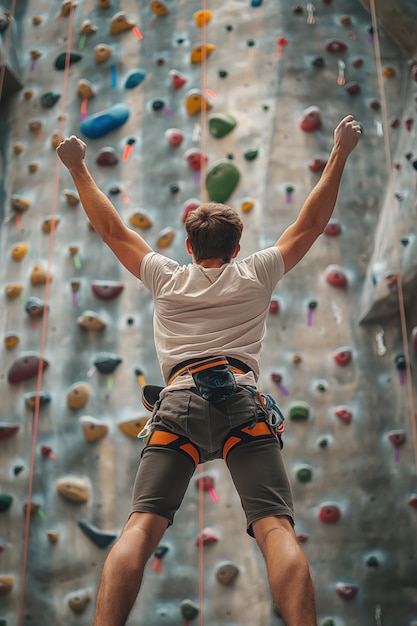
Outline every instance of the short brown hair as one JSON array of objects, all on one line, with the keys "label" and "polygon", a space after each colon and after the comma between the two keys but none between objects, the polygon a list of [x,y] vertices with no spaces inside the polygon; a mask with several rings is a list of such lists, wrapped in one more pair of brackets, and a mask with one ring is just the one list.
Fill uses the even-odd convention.
[{"label": "short brown hair", "polygon": [[229,263],[240,240],[243,227],[243,223],[235,210],[225,204],[212,202],[202,204],[188,214],[185,222],[185,226],[189,242],[196,261],[199,262],[207,259],[220,258]]}]

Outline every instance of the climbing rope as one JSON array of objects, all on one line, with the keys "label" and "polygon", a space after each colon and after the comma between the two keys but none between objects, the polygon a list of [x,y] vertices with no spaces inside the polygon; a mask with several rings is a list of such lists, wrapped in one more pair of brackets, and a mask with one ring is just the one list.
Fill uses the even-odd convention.
[{"label": "climbing rope", "polygon": [[7,62],[8,57],[8,53],[11,41],[12,33],[12,26],[14,18],[15,11],[16,5],[16,0],[13,0],[11,8],[8,15],[9,22],[9,26],[7,32],[3,56],[3,63],[0,68],[0,101],[1,101]]},{"label": "climbing rope", "polygon": [[388,192],[391,204],[392,230],[394,241],[395,262],[396,266],[398,298],[404,357],[405,355],[407,393],[410,419],[413,439],[415,462],[417,468],[417,431],[416,414],[412,382],[410,359],[410,353],[408,344],[406,316],[405,312],[404,297],[401,275],[399,237],[396,220],[394,201],[394,197],[392,170],[391,149],[388,130],[389,126],[388,122],[387,107],[383,78],[383,73],[379,40],[377,16],[375,4],[375,0],[370,0],[370,9],[372,18],[373,36],[377,73],[378,83],[381,101],[382,121],[384,132],[385,158],[387,174],[387,182]]},{"label": "climbing rope", "polygon": [[[35,404],[32,422],[32,440],[29,471],[27,494],[27,504],[25,518],[25,526],[22,567],[18,626],[23,626],[28,559],[31,512],[31,503],[32,499],[35,467],[40,405],[40,395],[43,377],[43,358],[45,351],[48,322],[48,305],[50,298],[50,287],[55,238],[55,227],[52,227],[50,235],[47,262],[47,275],[45,287],[45,303],[42,323],[39,352],[40,356],[37,378]],[[60,131],[62,135],[64,124],[68,90],[70,59],[74,18],[75,5],[72,4],[68,18],[67,46],[63,82],[63,91],[61,100]],[[57,213],[59,186],[60,160],[56,157],[56,165],[53,186],[52,203],[51,220],[52,224]]]}]

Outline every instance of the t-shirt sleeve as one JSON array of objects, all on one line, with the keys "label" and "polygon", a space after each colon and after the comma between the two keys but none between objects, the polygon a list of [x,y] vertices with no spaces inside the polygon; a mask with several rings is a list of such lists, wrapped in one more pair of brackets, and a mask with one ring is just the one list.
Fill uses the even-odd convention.
[{"label": "t-shirt sleeve", "polygon": [[158,293],[162,286],[178,267],[178,263],[156,252],[150,252],[142,259],[140,272],[141,276],[141,280],[144,285],[151,293],[154,297],[158,295]]},{"label": "t-shirt sleeve", "polygon": [[276,285],[283,276],[285,272],[284,260],[280,251],[276,246],[271,246],[271,247],[261,250],[248,257],[244,260],[250,263],[260,282],[264,285],[266,289],[272,292]]}]

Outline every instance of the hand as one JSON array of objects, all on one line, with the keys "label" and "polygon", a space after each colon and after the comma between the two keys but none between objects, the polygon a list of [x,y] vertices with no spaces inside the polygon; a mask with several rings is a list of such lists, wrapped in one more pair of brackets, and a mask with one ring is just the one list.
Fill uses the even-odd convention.
[{"label": "hand", "polygon": [[73,135],[68,138],[64,139],[58,146],[56,150],[57,154],[63,163],[69,170],[82,164],[84,160],[87,146],[84,142],[75,136]]},{"label": "hand", "polygon": [[352,115],[348,115],[343,119],[341,121],[334,131],[334,142],[335,146],[344,151],[348,156],[358,144],[361,133],[361,128],[359,123],[354,119]]}]

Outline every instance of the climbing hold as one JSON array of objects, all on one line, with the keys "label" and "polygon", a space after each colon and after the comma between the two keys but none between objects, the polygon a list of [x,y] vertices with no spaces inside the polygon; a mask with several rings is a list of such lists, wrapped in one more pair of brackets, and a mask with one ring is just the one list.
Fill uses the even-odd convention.
[{"label": "climbing hold", "polygon": [[198,44],[194,46],[190,54],[190,59],[191,63],[200,63],[211,55],[211,54],[216,48],[216,46],[212,44]]},{"label": "climbing hold", "polygon": [[125,11],[120,11],[114,15],[110,22],[109,32],[113,35],[121,33],[132,29],[135,25],[135,21],[129,20]]},{"label": "climbing hold", "polygon": [[416,508],[417,510],[417,494],[413,494],[408,498],[407,503],[407,504],[413,508]]},{"label": "climbing hold", "polygon": [[143,417],[135,417],[128,420],[119,421],[118,425],[119,429],[123,432],[128,436],[132,438],[136,439],[141,430],[143,429],[149,417],[145,416]]},{"label": "climbing hold", "polygon": [[311,467],[307,465],[303,465],[296,470],[296,476],[299,481],[305,483],[311,481],[313,473],[313,472]]},{"label": "climbing hold", "polygon": [[124,284],[114,281],[104,281],[96,280],[91,284],[91,288],[95,296],[102,300],[112,300],[118,297],[124,288]]},{"label": "climbing hold", "polygon": [[398,429],[396,430],[388,431],[387,436],[390,442],[396,447],[397,447],[404,444],[406,440],[406,433],[404,430]]},{"label": "climbing hold", "polygon": [[157,574],[160,574],[162,571],[163,563],[163,559],[169,549],[167,545],[161,544],[157,546],[157,547],[153,554],[154,558],[150,567],[151,570],[156,570]]},{"label": "climbing hold", "polygon": [[196,546],[203,544],[203,545],[217,542],[220,538],[215,534],[211,528],[207,527],[206,527],[199,533],[196,539],[195,544]]},{"label": "climbing hold", "polygon": [[243,213],[247,213],[251,211],[253,208],[255,204],[253,200],[247,200],[241,203],[241,209]]},{"label": "climbing hold", "polygon": [[15,194],[14,193],[11,197],[11,203],[13,210],[17,212],[18,213],[22,213],[26,211],[30,208],[31,204],[30,200],[22,196]]},{"label": "climbing hold", "polygon": [[68,407],[72,409],[78,409],[84,407],[90,398],[91,394],[91,387],[87,383],[81,382],[77,382],[72,385],[68,391],[66,399]]},{"label": "climbing hold", "polygon": [[336,622],[330,617],[326,617],[321,623],[320,621],[320,626],[336,626]]},{"label": "climbing hold", "polygon": [[82,613],[86,608],[90,601],[92,597],[91,590],[88,589],[84,590],[79,590],[72,593],[68,596],[68,604],[71,609],[74,613]]},{"label": "climbing hold", "polygon": [[339,520],[341,516],[341,512],[338,506],[334,504],[330,503],[322,503],[319,508],[318,516],[321,521],[325,523],[335,523]]},{"label": "climbing hold", "polygon": [[61,3],[61,7],[60,16],[63,17],[68,17],[70,14],[72,10],[76,8],[77,4],[78,3],[73,0],[65,0]]},{"label": "climbing hold", "polygon": [[101,9],[106,9],[111,7],[111,0],[98,0],[98,7]]},{"label": "climbing hold", "polygon": [[57,460],[57,456],[53,453],[53,451],[51,447],[46,445],[42,445],[40,449],[41,455],[45,457],[51,458],[53,460]]},{"label": "climbing hold", "polygon": [[107,325],[105,321],[95,312],[91,310],[86,310],[77,318],[77,322],[80,327],[84,329],[93,331],[105,329]]},{"label": "climbing hold", "polygon": [[336,39],[332,39],[328,41],[327,41],[325,45],[325,47],[326,51],[331,52],[339,53],[346,52],[347,48],[347,46],[343,41]]},{"label": "climbing hold", "polygon": [[345,85],[345,90],[351,95],[356,95],[360,93],[361,89],[359,83],[355,82],[350,82]]},{"label": "climbing hold", "polygon": [[41,407],[45,406],[50,403],[51,399],[51,393],[44,391],[38,392],[31,392],[25,395],[25,404],[29,409],[34,410],[38,404],[40,408]]},{"label": "climbing hold", "polygon": [[104,532],[92,524],[81,520],[78,520],[78,525],[86,536],[90,539],[100,548],[105,548],[117,538],[117,535],[113,533]]},{"label": "climbing hold", "polygon": [[101,64],[108,60],[112,54],[112,48],[109,46],[105,44],[99,44],[95,46],[94,51],[94,57],[95,61],[97,64]]},{"label": "climbing hold", "polygon": [[368,567],[378,567],[379,565],[379,561],[377,557],[373,555],[370,555],[366,560],[365,562]]},{"label": "climbing hold", "polygon": [[[55,69],[60,70],[64,70],[67,64],[71,65],[78,62],[82,60],[82,55],[77,52],[70,52],[69,54],[66,52],[61,52],[56,58],[54,64]],[[68,62],[67,60],[68,57]]]},{"label": "climbing hold", "polygon": [[40,134],[42,130],[42,123],[41,121],[36,119],[37,120],[32,120],[28,122],[28,127],[30,131],[38,135],[40,135]]},{"label": "climbing hold", "polygon": [[8,381],[12,384],[16,384],[38,375],[38,372],[46,370],[49,364],[47,360],[39,357],[37,354],[28,352],[19,357],[11,366],[8,373]]},{"label": "climbing hold", "polygon": [[201,28],[209,23],[212,17],[212,12],[208,10],[200,10],[193,14],[195,24],[196,22],[197,27]]},{"label": "climbing hold", "polygon": [[124,124],[128,120],[130,113],[129,107],[123,104],[118,103],[101,112],[87,118],[81,122],[80,129],[84,135],[91,139],[99,138]]},{"label": "climbing hold", "polygon": [[119,159],[114,148],[112,147],[102,147],[96,157],[95,161],[97,165],[106,166],[112,166],[118,164]]},{"label": "climbing hold", "polygon": [[201,203],[200,202],[199,200],[191,198],[186,201],[183,205],[182,223],[183,222],[184,224],[190,212],[199,207]]},{"label": "climbing hold", "polygon": [[53,216],[48,218],[47,218],[42,221],[41,228],[42,232],[46,234],[51,234],[49,233],[54,232],[57,226],[60,222],[60,218],[58,217]]},{"label": "climbing hold", "polygon": [[345,406],[339,406],[334,409],[334,414],[339,418],[346,424],[350,424],[352,420],[352,410]]},{"label": "climbing hold", "polygon": [[342,366],[346,366],[351,362],[352,356],[352,351],[351,349],[347,347],[342,347],[344,348],[339,348],[333,355],[333,359],[338,365]]},{"label": "climbing hold", "polygon": [[207,156],[202,154],[200,150],[194,148],[190,148],[184,153],[184,157],[188,163],[191,167],[193,169],[197,171],[201,169],[203,163],[206,163],[208,159]]},{"label": "climbing hold", "polygon": [[214,137],[219,139],[223,137],[229,133],[236,127],[237,123],[236,118],[231,115],[227,113],[217,113],[209,116],[208,121],[208,127],[210,134]]},{"label": "climbing hold", "polygon": [[115,355],[109,352],[102,352],[97,355],[93,363],[99,373],[106,374],[112,374],[115,370],[122,362],[123,360]]},{"label": "climbing hold", "polygon": [[341,598],[346,599],[351,599],[355,597],[357,593],[358,589],[357,585],[352,584],[348,583],[338,582],[340,583],[337,583],[335,588],[337,593]]},{"label": "climbing hold", "polygon": [[348,283],[347,277],[343,269],[339,265],[332,264],[327,267],[325,273],[325,278],[326,282],[335,287],[346,287]]},{"label": "climbing hold", "polygon": [[24,286],[22,284],[12,283],[7,283],[4,287],[5,294],[7,298],[11,300],[17,298],[23,291]]},{"label": "climbing hold", "polygon": [[29,316],[34,318],[42,316],[47,309],[47,307],[41,299],[35,296],[30,296],[25,305],[25,310],[29,315]]},{"label": "climbing hold", "polygon": [[1,495],[0,493],[0,512],[4,512],[8,510],[11,506],[13,501],[13,497],[10,495],[2,493]]},{"label": "climbing hold", "polygon": [[160,249],[164,249],[168,247],[171,243],[173,240],[175,235],[175,231],[174,229],[170,227],[165,227],[167,228],[162,229],[158,237],[156,242],[156,246]]},{"label": "climbing hold", "polygon": [[317,56],[313,58],[312,63],[313,66],[318,68],[322,68],[325,67],[326,63],[324,58],[320,56]]},{"label": "climbing hold", "polygon": [[324,230],[324,234],[328,236],[333,237],[338,236],[341,232],[342,228],[340,222],[336,219],[331,219],[328,223]]},{"label": "climbing hold", "polygon": [[103,421],[98,420],[93,417],[86,415],[80,416],[80,421],[85,440],[88,442],[93,442],[97,441],[101,439],[107,435],[109,429],[107,424]]},{"label": "climbing hold", "polygon": [[152,228],[153,224],[152,220],[144,213],[139,211],[137,211],[129,217],[129,223],[136,228],[145,229]]},{"label": "climbing hold", "polygon": [[56,481],[56,487],[59,494],[68,501],[78,503],[85,503],[89,500],[90,494],[90,488],[88,482],[82,478],[71,476],[61,478]]},{"label": "climbing hold", "polygon": [[310,407],[306,402],[302,401],[298,401],[291,404],[289,408],[288,414],[290,419],[294,421],[300,421],[307,420],[310,415]]},{"label": "climbing hold", "polygon": [[55,93],[51,92],[47,92],[40,97],[40,102],[43,107],[47,109],[52,108],[59,100],[61,96],[62,95]]},{"label": "climbing hold", "polygon": [[315,172],[322,172],[326,166],[327,162],[326,160],[321,158],[322,157],[315,157],[309,164],[308,168],[309,167],[310,171]]},{"label": "climbing hold", "polygon": [[26,243],[18,243],[13,245],[11,251],[11,255],[14,260],[19,261],[23,259],[27,252],[30,246]]},{"label": "climbing hold", "polygon": [[55,150],[64,139],[64,138],[61,132],[57,130],[56,130],[52,133],[51,138],[51,147]]},{"label": "climbing hold", "polygon": [[206,187],[210,200],[217,202],[226,202],[235,190],[238,184],[240,177],[240,172],[236,166],[228,161],[219,161],[212,166],[208,171],[206,177]]},{"label": "climbing hold", "polygon": [[13,152],[16,154],[20,154],[24,151],[24,147],[23,143],[20,142],[16,142],[13,147]]},{"label": "climbing hold", "polygon": [[57,531],[47,531],[46,535],[49,542],[54,545],[55,544],[57,543],[60,537],[60,533]]},{"label": "climbing hold", "polygon": [[97,32],[98,28],[92,24],[91,20],[87,19],[86,19],[82,21],[82,22],[79,30],[80,34],[86,36],[91,35]]},{"label": "climbing hold", "polygon": [[296,534],[296,537],[299,543],[304,543],[309,540],[309,536],[307,533],[301,532]]},{"label": "climbing hold", "polygon": [[79,204],[80,200],[78,195],[75,191],[67,189],[63,189],[63,195],[64,195],[68,204],[72,206],[76,206]]},{"label": "climbing hold", "polygon": [[187,81],[187,78],[178,71],[174,69],[170,69],[172,70],[169,70],[169,76],[171,83],[174,88],[174,89],[178,89],[182,87]]},{"label": "climbing hold", "polygon": [[306,132],[312,132],[316,131],[320,129],[322,124],[321,113],[319,107],[315,106],[310,106],[304,110],[300,123],[301,129]]},{"label": "climbing hold", "polygon": [[214,501],[216,502],[218,501],[218,497],[214,489],[214,483],[215,485],[214,477],[209,475],[200,475],[196,480],[196,486],[201,489],[208,492]]},{"label": "climbing hold", "polygon": [[210,109],[211,107],[210,103],[207,100],[201,93],[200,89],[193,89],[186,93],[185,100],[185,106],[187,111],[190,115],[194,115],[200,112],[203,106],[203,102],[206,109]]},{"label": "climbing hold", "polygon": [[32,162],[28,164],[28,169],[30,173],[34,173],[38,170],[39,166],[38,163],[34,162]]},{"label": "climbing hold", "polygon": [[40,263],[35,263],[32,268],[30,276],[30,281],[32,285],[38,285],[47,283],[48,275],[46,271]]},{"label": "climbing hold", "polygon": [[180,609],[183,616],[187,621],[187,623],[195,618],[199,614],[199,609],[197,605],[193,601],[189,599],[184,599],[180,604]]},{"label": "climbing hold", "polygon": [[158,16],[165,16],[169,14],[169,10],[165,3],[160,0],[153,0],[151,1],[149,6],[152,12],[153,12]]},{"label": "climbing hold", "polygon": [[259,152],[258,149],[251,149],[244,152],[244,158],[249,161],[251,161],[255,160],[258,156]]},{"label": "climbing hold", "polygon": [[279,311],[280,305],[279,307],[279,302],[276,298],[272,298],[269,305],[269,313],[272,314],[277,314]]},{"label": "climbing hold", "polygon": [[14,586],[15,581],[15,577],[13,575],[9,575],[3,574],[5,575],[0,575],[0,595],[1,597],[5,596],[11,592]]},{"label": "climbing hold", "polygon": [[19,343],[20,339],[18,335],[16,333],[12,332],[7,332],[4,338],[4,346],[9,350],[14,349]]},{"label": "climbing hold", "polygon": [[125,89],[133,89],[138,86],[143,82],[146,77],[146,71],[141,69],[137,69],[129,73],[128,77],[127,77],[124,85]]},{"label": "climbing hold", "polygon": [[165,135],[166,138],[173,147],[176,147],[180,146],[184,138],[184,136],[181,130],[173,128],[171,128],[166,130]]},{"label": "climbing hold", "polygon": [[90,99],[96,95],[96,89],[91,82],[86,79],[80,79],[77,84],[77,94],[83,99]]}]

